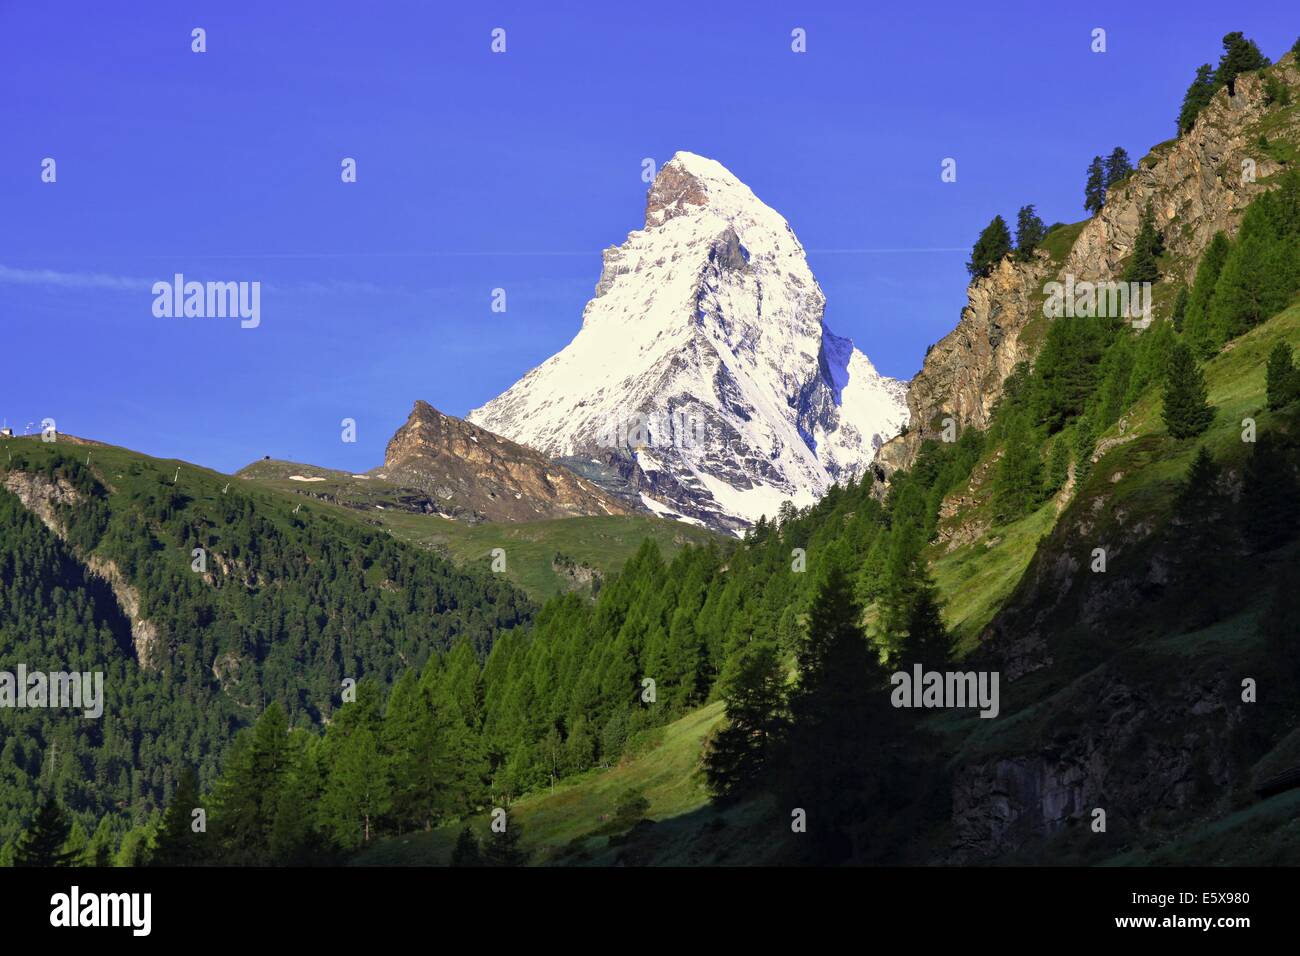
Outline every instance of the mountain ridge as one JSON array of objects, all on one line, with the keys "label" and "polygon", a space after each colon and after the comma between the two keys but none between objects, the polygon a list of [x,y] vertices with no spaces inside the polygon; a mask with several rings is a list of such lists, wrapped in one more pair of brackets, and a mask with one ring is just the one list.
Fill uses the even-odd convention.
[{"label": "mountain ridge", "polygon": [[850,340],[832,334],[823,322],[825,300],[791,226],[718,162],[680,151],[660,169],[648,193],[644,228],[631,232],[623,244],[603,250],[603,269],[575,339],[499,396],[468,414],[468,420],[557,458],[584,457],[639,476],[631,481],[649,509],[731,529],[776,514],[783,500],[806,506],[834,483],[862,474],[879,446],[904,423],[903,383],[881,376]]}]

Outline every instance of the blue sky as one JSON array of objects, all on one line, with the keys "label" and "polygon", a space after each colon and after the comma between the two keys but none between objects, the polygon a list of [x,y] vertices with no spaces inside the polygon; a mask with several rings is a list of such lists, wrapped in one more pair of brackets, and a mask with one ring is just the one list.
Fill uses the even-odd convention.
[{"label": "blue sky", "polygon": [[[231,471],[264,454],[360,471],[381,463],[384,444],[419,397],[456,416],[490,399],[571,340],[600,271],[600,251],[643,224],[642,161],[686,149],[720,160],[793,224],[828,299],[827,325],[856,342],[886,374],[910,378],[930,344],[953,328],[965,299],[965,251],[991,216],[1033,202],[1046,222],[1079,220],[1085,167],[1092,156],[1122,144],[1135,158],[1172,134],[1174,117],[1197,63],[1216,62],[1223,33],[1242,29],[1275,59],[1294,42],[1300,23],[1263,4],[1181,3],[1000,4],[728,3],[375,3],[0,3],[0,130],[0,415],[18,428],[51,416],[64,431]],[[237,320],[155,318],[151,285],[178,272],[193,280],[262,282],[261,326],[242,330]],[[357,159],[358,182],[340,182],[342,158]],[[507,289],[508,312],[491,312],[491,289]],[[957,183],[940,182],[943,158],[957,159]],[[207,30],[207,53],[191,53],[192,28]],[[1092,28],[1106,29],[1107,53],[1090,52]],[[341,442],[341,419],[358,421],[356,444]],[[807,54],[790,51],[793,28],[807,30]],[[494,27],[506,29],[506,54],[489,51]],[[41,183],[43,158],[57,160],[57,183]]]}]

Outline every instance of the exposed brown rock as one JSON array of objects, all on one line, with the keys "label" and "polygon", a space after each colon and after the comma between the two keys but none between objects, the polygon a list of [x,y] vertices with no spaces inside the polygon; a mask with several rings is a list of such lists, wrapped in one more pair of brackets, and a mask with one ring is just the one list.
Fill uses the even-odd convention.
[{"label": "exposed brown rock", "polygon": [[[878,475],[911,466],[924,439],[937,437],[944,417],[951,415],[960,427],[984,428],[1006,378],[1019,361],[1032,360],[1035,344],[1021,341],[1027,326],[1041,311],[1044,284],[1068,273],[1080,281],[1117,280],[1132,249],[1141,215],[1149,202],[1169,253],[1182,265],[1171,281],[1190,281],[1199,257],[1216,231],[1235,234],[1246,206],[1270,185],[1262,181],[1282,168],[1259,147],[1258,123],[1267,108],[1260,76],[1246,73],[1237,80],[1235,97],[1220,89],[1187,135],[1155,147],[1127,180],[1113,189],[1103,209],[1084,225],[1059,269],[1042,253],[1029,264],[1005,259],[988,277],[975,279],[968,289],[968,302],[955,329],[931,348],[920,371],[909,384],[907,399],[911,417],[908,432],[883,445],[877,458]],[[1271,69],[1291,88],[1300,84],[1295,55],[1289,54]],[[1269,139],[1300,139],[1293,117],[1291,127],[1270,130]],[[1243,181],[1242,162],[1255,161],[1255,181]]]},{"label": "exposed brown rock", "polygon": [[434,496],[443,505],[454,505],[494,521],[521,521],[566,517],[633,513],[628,505],[541,454],[460,419],[444,415],[424,401],[417,401],[407,421],[386,446],[385,465],[370,474],[407,484]]}]

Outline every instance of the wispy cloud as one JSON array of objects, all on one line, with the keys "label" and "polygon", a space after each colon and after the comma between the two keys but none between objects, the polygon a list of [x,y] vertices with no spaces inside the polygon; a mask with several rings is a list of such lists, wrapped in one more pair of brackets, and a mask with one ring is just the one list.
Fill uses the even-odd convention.
[{"label": "wispy cloud", "polygon": [[64,288],[89,289],[103,289],[134,292],[147,291],[153,286],[151,280],[99,273],[63,272],[46,269],[17,269],[0,264],[0,283],[23,285],[54,286]]},{"label": "wispy cloud", "polygon": [[[39,286],[73,289],[94,289],[150,294],[155,281],[172,282],[173,272],[150,279],[89,272],[66,272],[48,269],[20,269],[0,264],[0,284]],[[409,294],[408,290],[366,282],[335,279],[285,284],[262,282],[263,292],[311,295],[359,294],[377,295],[388,294]],[[201,281],[209,277],[192,275],[188,277]]]}]

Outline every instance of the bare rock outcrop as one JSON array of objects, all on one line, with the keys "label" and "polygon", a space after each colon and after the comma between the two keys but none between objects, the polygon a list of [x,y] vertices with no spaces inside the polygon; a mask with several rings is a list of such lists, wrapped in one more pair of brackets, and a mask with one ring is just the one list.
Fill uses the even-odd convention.
[{"label": "bare rock outcrop", "polygon": [[442,507],[456,506],[494,521],[520,521],[579,516],[632,514],[630,505],[541,454],[470,423],[441,413],[426,402],[417,401],[406,423],[397,431],[386,448],[384,465],[370,474],[407,484],[435,497]]},{"label": "bare rock outcrop", "polygon": [[[984,428],[1007,378],[1018,362],[1033,360],[1033,344],[1021,340],[1028,324],[1041,313],[1044,283],[1070,274],[1080,281],[1117,280],[1133,247],[1141,216],[1149,203],[1176,271],[1166,279],[1188,282],[1203,251],[1216,231],[1235,234],[1246,206],[1270,185],[1267,180],[1282,169],[1261,142],[1260,122],[1270,108],[1260,75],[1252,73],[1238,77],[1234,96],[1220,89],[1187,134],[1153,148],[1130,177],[1112,189],[1102,210],[1084,225],[1058,268],[1042,253],[1026,264],[1008,257],[986,277],[977,278],[969,285],[968,302],[955,329],[932,347],[908,387],[907,402],[911,417],[908,431],[883,445],[876,460],[878,478],[911,466],[924,438],[936,438],[950,415],[960,427]],[[1276,77],[1293,90],[1300,85],[1300,70],[1292,53],[1271,68]],[[1300,140],[1299,120],[1292,114],[1288,125],[1269,130],[1268,139]]]}]

